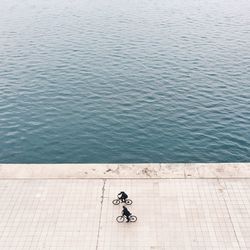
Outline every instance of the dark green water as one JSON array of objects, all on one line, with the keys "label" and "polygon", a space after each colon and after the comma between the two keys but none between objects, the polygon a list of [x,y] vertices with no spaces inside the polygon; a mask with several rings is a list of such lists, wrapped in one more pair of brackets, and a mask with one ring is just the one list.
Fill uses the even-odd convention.
[{"label": "dark green water", "polygon": [[49,0],[2,0],[0,20],[0,162],[6,163],[105,162],[235,162],[250,161],[250,0],[211,0],[207,1],[189,0],[137,0],[91,0]]}]

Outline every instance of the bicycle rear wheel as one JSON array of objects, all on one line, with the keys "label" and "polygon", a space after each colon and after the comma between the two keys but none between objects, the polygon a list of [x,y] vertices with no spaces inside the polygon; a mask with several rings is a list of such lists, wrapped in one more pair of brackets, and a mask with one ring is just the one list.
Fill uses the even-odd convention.
[{"label": "bicycle rear wheel", "polygon": [[118,216],[116,219],[118,223],[120,223],[124,222],[124,217],[122,216]]},{"label": "bicycle rear wheel", "polygon": [[131,223],[132,222],[136,222],[137,221],[137,217],[135,215],[131,215],[130,218]]},{"label": "bicycle rear wheel", "polygon": [[125,199],[125,203],[128,205],[130,205],[134,202],[132,200],[128,199],[126,201]]},{"label": "bicycle rear wheel", "polygon": [[120,202],[120,200],[118,199],[116,199],[111,202],[115,205],[118,205]]}]

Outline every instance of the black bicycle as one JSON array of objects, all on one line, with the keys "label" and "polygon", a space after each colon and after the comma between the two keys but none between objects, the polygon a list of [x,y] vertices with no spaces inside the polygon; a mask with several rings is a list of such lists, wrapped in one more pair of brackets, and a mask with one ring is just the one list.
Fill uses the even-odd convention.
[{"label": "black bicycle", "polygon": [[[118,222],[119,223],[123,223],[125,220],[126,216],[125,215],[121,216],[123,215],[119,216],[116,218],[117,223]],[[131,215],[129,216],[130,222],[136,222],[137,221],[137,217],[135,215]]]},{"label": "black bicycle", "polygon": [[134,202],[133,201],[129,199],[125,199],[125,201],[122,201],[122,199],[118,197],[119,198],[114,200],[111,202],[115,205],[117,205],[121,203],[125,203],[126,205],[130,205]]}]

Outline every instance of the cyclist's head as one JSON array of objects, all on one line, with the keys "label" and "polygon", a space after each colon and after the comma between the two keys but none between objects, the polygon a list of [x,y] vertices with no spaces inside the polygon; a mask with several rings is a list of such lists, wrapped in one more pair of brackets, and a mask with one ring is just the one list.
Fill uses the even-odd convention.
[{"label": "cyclist's head", "polygon": [[123,210],[124,209],[127,207],[123,206]]}]

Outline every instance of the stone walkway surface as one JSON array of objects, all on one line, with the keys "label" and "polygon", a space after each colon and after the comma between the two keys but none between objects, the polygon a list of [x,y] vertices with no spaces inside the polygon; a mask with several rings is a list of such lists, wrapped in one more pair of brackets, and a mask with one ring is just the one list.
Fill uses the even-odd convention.
[{"label": "stone walkway surface", "polygon": [[[243,249],[250,249],[250,179],[189,179],[184,179],[62,179],[38,180],[26,179],[0,180],[0,250],[11,249],[67,249],[71,250],[122,249],[142,250],[175,249]],[[138,217],[138,221],[134,223],[116,223],[116,217],[121,213],[122,205],[114,206],[111,202],[121,190],[127,192],[134,203],[127,208]]]}]

